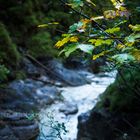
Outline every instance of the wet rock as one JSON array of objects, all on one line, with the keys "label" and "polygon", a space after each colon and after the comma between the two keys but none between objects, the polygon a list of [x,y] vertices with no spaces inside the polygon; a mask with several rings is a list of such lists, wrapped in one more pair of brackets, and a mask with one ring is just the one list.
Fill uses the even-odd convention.
[{"label": "wet rock", "polygon": [[89,66],[89,62],[82,57],[78,57],[74,56],[75,57],[68,57],[64,63],[64,66],[65,64],[66,68],[73,69],[77,69],[81,70],[82,69],[87,70]]},{"label": "wet rock", "polygon": [[16,112],[10,111],[6,111],[0,110],[0,140],[29,140],[36,137],[37,136],[39,132],[39,128],[37,124],[34,120],[31,120],[27,119],[27,114],[23,113]]},{"label": "wet rock", "polygon": [[84,140],[82,139],[93,140],[103,140],[101,139],[108,140],[113,140],[112,133],[113,135],[112,130],[109,125],[108,120],[109,118],[106,113],[102,112],[95,111],[93,112],[88,112],[84,114],[81,114],[78,118],[78,123],[79,121],[78,128],[78,140]]},{"label": "wet rock", "polygon": [[76,114],[78,111],[78,106],[76,104],[72,103],[67,103],[66,101],[66,103],[62,105],[59,109],[59,111],[64,113],[65,115]]},{"label": "wet rock", "polygon": [[[140,114],[137,113],[132,116],[131,112],[130,114],[118,113],[112,113],[108,111],[108,110],[104,108],[102,109],[98,109],[94,108],[92,111],[82,114],[78,117],[78,140],[125,140],[123,139],[130,140],[139,140],[139,133],[135,128],[135,130],[131,127],[137,125],[140,115]],[[130,126],[131,125],[133,126]]]},{"label": "wet rock", "polygon": [[41,100],[39,101],[43,103],[41,104],[50,104],[54,102],[55,100],[59,100],[61,95],[60,93],[55,86],[45,86],[41,88],[38,88],[36,91],[36,96],[35,96],[37,100]]},{"label": "wet rock", "polygon": [[17,80],[10,83],[8,87],[4,89],[0,89],[1,100],[0,104],[0,108],[3,109],[12,109],[18,111],[25,112],[29,112],[33,110],[39,110],[39,108],[45,106],[45,105],[49,105],[55,101],[55,100],[59,99],[60,93],[55,86],[45,86],[44,83],[30,79],[25,79],[27,80]]},{"label": "wet rock", "polygon": [[72,86],[77,86],[82,85],[87,83],[86,77],[85,76],[80,74],[76,71],[69,69],[65,68],[63,64],[60,62],[56,60],[51,60],[50,62],[49,60],[47,67],[52,71],[53,71],[52,77],[56,79],[58,79],[63,82]]},{"label": "wet rock", "polygon": [[90,68],[93,73],[97,73],[101,72],[101,66],[104,66],[105,64],[105,59],[103,58],[99,58],[95,60],[93,60],[91,61]]},{"label": "wet rock", "polygon": [[[43,70],[40,69],[33,64],[29,59],[25,58],[23,58],[21,63],[21,67],[24,72],[25,70],[25,73],[29,76],[36,76],[34,77],[39,76],[40,76],[43,71]],[[41,73],[41,71],[42,71],[42,72]]]},{"label": "wet rock", "polygon": [[2,128],[0,128],[0,140],[19,140],[14,134],[11,129],[7,126],[6,126]]}]

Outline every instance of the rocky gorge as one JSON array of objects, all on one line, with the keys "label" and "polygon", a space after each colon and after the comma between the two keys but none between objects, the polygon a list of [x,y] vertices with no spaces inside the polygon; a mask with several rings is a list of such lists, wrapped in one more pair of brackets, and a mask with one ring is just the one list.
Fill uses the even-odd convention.
[{"label": "rocky gorge", "polygon": [[[10,140],[28,140],[33,139],[39,135],[38,140],[42,139],[42,132],[45,136],[45,140],[55,140],[59,139],[54,129],[46,127],[42,129],[49,130],[44,133],[41,128],[42,121],[45,120],[44,124],[49,124],[47,119],[51,120],[47,114],[52,113],[52,117],[54,117],[53,123],[55,124],[57,120],[61,132],[61,125],[63,124],[66,130],[68,131],[65,136],[60,132],[64,140],[70,139],[72,140],[76,139],[77,131],[77,117],[82,113],[90,109],[94,106],[97,101],[98,95],[102,93],[105,89],[108,84],[115,79],[106,74],[100,74],[96,76],[84,69],[83,70],[69,69],[64,66],[60,61],[56,60],[50,60],[43,64],[51,70],[50,74],[42,69],[33,64],[29,59],[25,59],[22,64],[24,71],[28,74],[30,78],[25,79],[21,80],[16,80],[9,83],[7,87],[2,87],[0,91],[1,93],[0,112],[1,110],[0,116],[1,120],[0,135],[0,140],[7,140],[7,138]],[[53,131],[54,138],[47,136]],[[53,71],[57,76],[53,75]],[[71,127],[74,129],[71,132]],[[111,81],[107,82],[110,78]]]}]

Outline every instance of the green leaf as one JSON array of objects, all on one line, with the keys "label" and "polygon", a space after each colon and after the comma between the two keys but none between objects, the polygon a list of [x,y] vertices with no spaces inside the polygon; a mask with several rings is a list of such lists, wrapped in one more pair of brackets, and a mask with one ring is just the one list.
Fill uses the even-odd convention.
[{"label": "green leaf", "polygon": [[77,47],[76,48],[77,44],[71,44],[67,46],[58,54],[61,55],[63,53],[65,53],[65,56],[68,57],[69,57],[69,55],[75,51],[76,51]]},{"label": "green leaf", "polygon": [[105,39],[107,40],[101,39],[91,39],[87,42],[89,42],[95,45],[96,46],[100,46],[106,44],[107,45],[111,45],[113,41],[112,39]]},{"label": "green leaf", "polygon": [[123,54],[119,54],[115,55],[112,57],[117,63],[122,64],[127,62],[131,62],[135,60],[135,59],[132,55],[125,53]]},{"label": "green leaf", "polygon": [[128,42],[135,42],[136,39],[140,38],[140,34],[132,34],[124,39]]},{"label": "green leaf", "polygon": [[127,20],[124,20],[120,22],[115,24],[115,27],[119,27],[118,26],[127,22]]},{"label": "green leaf", "polygon": [[84,4],[82,0],[72,0],[71,3],[72,8],[76,8],[77,7],[85,5]]},{"label": "green leaf", "polygon": [[81,22],[77,22],[79,23],[75,23],[69,27],[69,33],[75,32],[77,29],[82,27],[83,25],[83,23]]},{"label": "green leaf", "polygon": [[132,31],[136,32],[134,31],[140,31],[140,24],[138,24],[134,25],[134,26],[130,24],[129,26],[132,30]]},{"label": "green leaf", "polygon": [[93,45],[85,44],[80,44],[76,47],[78,48],[82,51],[87,53],[92,54],[92,50],[93,52],[94,46]]},{"label": "green leaf", "polygon": [[106,30],[105,31],[105,32],[113,34],[113,33],[118,32],[120,31],[120,27],[113,27],[115,28],[110,28]]}]

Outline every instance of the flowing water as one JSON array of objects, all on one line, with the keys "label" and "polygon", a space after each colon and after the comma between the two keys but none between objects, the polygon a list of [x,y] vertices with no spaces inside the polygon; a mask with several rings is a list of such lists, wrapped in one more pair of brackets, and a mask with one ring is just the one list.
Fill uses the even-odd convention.
[{"label": "flowing water", "polygon": [[[78,121],[77,119],[80,114],[88,111],[92,109],[95,105],[98,100],[98,96],[102,93],[104,92],[108,85],[109,85],[114,81],[115,77],[115,72],[110,72],[112,73],[97,74],[99,75],[88,74],[87,77],[92,80],[91,84],[88,84],[76,87],[65,87],[59,88],[63,97],[63,101],[57,101],[52,105],[46,108],[47,109],[42,109],[40,113],[40,130],[41,132],[39,137],[38,140],[76,140],[77,132],[77,127]],[[75,104],[73,105],[78,107],[78,111],[76,114],[70,115],[66,115],[58,110],[61,109],[62,105],[65,105],[66,103]],[[67,132],[65,134],[65,130],[66,128]],[[72,107],[71,105],[70,108]]]}]

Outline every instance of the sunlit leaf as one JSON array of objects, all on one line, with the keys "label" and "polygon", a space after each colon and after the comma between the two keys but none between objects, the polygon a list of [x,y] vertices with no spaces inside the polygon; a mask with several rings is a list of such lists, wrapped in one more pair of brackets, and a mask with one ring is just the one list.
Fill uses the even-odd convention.
[{"label": "sunlit leaf", "polygon": [[102,51],[101,53],[94,55],[93,56],[93,60],[95,60],[100,57],[103,56],[109,52],[110,51]]},{"label": "sunlit leaf", "polygon": [[130,52],[131,56],[132,54],[134,58],[138,61],[140,61],[140,50],[138,49],[134,49]]},{"label": "sunlit leaf", "polygon": [[92,54],[92,52],[94,48],[94,46],[93,45],[85,44],[80,44],[76,47],[78,48],[84,52],[91,54]]},{"label": "sunlit leaf", "polygon": [[111,45],[113,41],[112,39],[91,39],[88,41],[96,46],[106,45],[105,44],[107,45]]},{"label": "sunlit leaf", "polygon": [[140,24],[132,25],[130,23],[129,27],[134,31],[140,31]]},{"label": "sunlit leaf", "polygon": [[77,51],[75,50],[79,48],[75,47],[78,45],[76,44],[70,44],[64,48],[59,54],[60,55],[63,53],[65,53],[65,56],[68,57],[69,57],[69,55],[75,51]]},{"label": "sunlit leaf", "polygon": [[56,25],[60,23],[56,22],[52,22],[50,23],[37,25],[39,26],[36,27],[40,28],[44,28],[49,26],[50,25]]},{"label": "sunlit leaf", "polygon": [[69,36],[62,39],[62,40],[57,42],[55,45],[58,49],[59,48],[63,46],[69,41],[70,37]]},{"label": "sunlit leaf", "polygon": [[119,50],[123,50],[122,49],[126,48],[126,46],[122,44],[119,44],[115,47]]},{"label": "sunlit leaf", "polygon": [[71,33],[77,31],[78,28],[82,28],[83,24],[83,22],[77,22],[79,23],[75,23],[69,27],[69,33]]},{"label": "sunlit leaf", "polygon": [[130,54],[125,53],[123,54],[118,54],[113,56],[112,58],[118,63],[122,64],[127,62],[131,62],[135,60],[135,58]]},{"label": "sunlit leaf", "polygon": [[99,20],[104,19],[104,16],[96,16],[98,17],[93,17],[90,19],[94,21],[95,20]]},{"label": "sunlit leaf", "polygon": [[90,0],[86,0],[87,2],[94,6],[95,6],[97,5]]},{"label": "sunlit leaf", "polygon": [[41,24],[36,27],[40,28],[43,28],[48,26],[48,24]]},{"label": "sunlit leaf", "polygon": [[139,33],[137,34],[132,34],[124,39],[127,40],[125,41],[132,43],[136,41],[136,39],[139,39],[140,38],[140,34]]},{"label": "sunlit leaf", "polygon": [[78,6],[83,6],[83,4],[84,4],[82,0],[71,0],[71,1],[70,5],[69,3],[66,4],[72,7],[73,8],[80,7]]},{"label": "sunlit leaf", "polygon": [[116,17],[116,12],[113,10],[107,10],[109,11],[104,11],[104,17],[107,19],[112,19]]},{"label": "sunlit leaf", "polygon": [[74,36],[70,37],[69,41],[72,42],[77,42],[78,41],[78,37],[77,36]]},{"label": "sunlit leaf", "polygon": [[113,27],[115,28],[110,28],[106,30],[105,31],[105,32],[113,34],[113,33],[118,32],[120,31],[120,27]]}]

